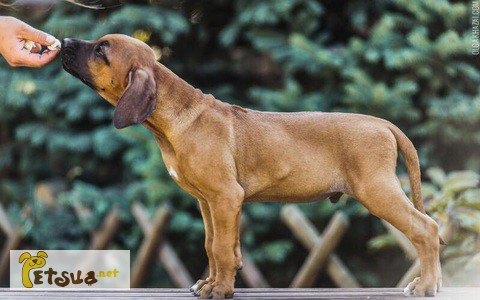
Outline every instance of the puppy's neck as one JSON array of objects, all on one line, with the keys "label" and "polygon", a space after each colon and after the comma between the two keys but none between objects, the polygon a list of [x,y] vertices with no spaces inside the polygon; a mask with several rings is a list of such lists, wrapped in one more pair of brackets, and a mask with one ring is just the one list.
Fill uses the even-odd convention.
[{"label": "puppy's neck", "polygon": [[156,108],[154,112],[143,124],[157,137],[165,138],[171,141],[173,139],[186,129],[201,115],[204,110],[217,106],[221,102],[217,100],[211,95],[206,95],[200,90],[195,88],[179,77],[163,65],[158,62],[153,68],[153,72],[157,86],[157,99]]}]

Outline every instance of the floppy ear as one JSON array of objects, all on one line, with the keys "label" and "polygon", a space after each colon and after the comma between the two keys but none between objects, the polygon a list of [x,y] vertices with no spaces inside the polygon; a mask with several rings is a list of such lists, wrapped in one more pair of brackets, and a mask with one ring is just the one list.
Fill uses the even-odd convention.
[{"label": "floppy ear", "polygon": [[156,93],[156,84],[154,78],[147,71],[140,69],[132,69],[129,73],[129,82],[123,94],[119,100],[115,109],[113,119],[115,128],[120,129],[143,122],[152,114],[155,109],[157,96]]},{"label": "floppy ear", "polygon": [[19,258],[19,263],[21,263],[25,260],[31,257],[31,254],[28,252],[24,252],[24,254],[23,252]]},{"label": "floppy ear", "polygon": [[38,251],[37,256],[39,257],[43,257],[48,258],[48,254],[47,256],[46,252],[42,251]]}]

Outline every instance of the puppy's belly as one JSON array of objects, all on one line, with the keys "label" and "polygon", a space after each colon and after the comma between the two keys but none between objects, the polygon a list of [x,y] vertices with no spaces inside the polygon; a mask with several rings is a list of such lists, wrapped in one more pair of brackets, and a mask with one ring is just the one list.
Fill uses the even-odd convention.
[{"label": "puppy's belly", "polygon": [[293,203],[306,203],[324,200],[336,194],[340,193],[351,194],[350,190],[341,178],[326,180],[325,179],[321,180],[312,178],[309,180],[305,179],[300,181],[296,180],[292,181],[288,180],[266,187],[249,195],[245,199],[244,203],[257,202],[270,202]]},{"label": "puppy's belly", "polygon": [[322,194],[308,195],[254,195],[246,199],[245,199],[244,203],[265,202],[293,203],[309,203],[324,200],[336,194],[335,191],[331,193]]}]

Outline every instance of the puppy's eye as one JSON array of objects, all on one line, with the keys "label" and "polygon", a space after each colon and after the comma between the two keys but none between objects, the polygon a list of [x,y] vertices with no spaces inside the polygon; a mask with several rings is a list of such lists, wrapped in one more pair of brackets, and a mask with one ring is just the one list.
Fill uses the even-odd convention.
[{"label": "puppy's eye", "polygon": [[109,46],[109,42],[108,41],[104,41],[100,43],[95,47],[95,54],[99,57],[105,57],[104,49]]},{"label": "puppy's eye", "polygon": [[109,43],[108,41],[104,41],[94,47],[94,50],[95,56],[101,58],[106,64],[106,65],[110,66],[110,63],[105,52],[104,52],[107,47],[109,47]]},{"label": "puppy's eye", "polygon": [[102,47],[102,45],[98,45],[100,46],[97,46],[95,50],[95,54],[100,57],[104,57],[104,53]]}]

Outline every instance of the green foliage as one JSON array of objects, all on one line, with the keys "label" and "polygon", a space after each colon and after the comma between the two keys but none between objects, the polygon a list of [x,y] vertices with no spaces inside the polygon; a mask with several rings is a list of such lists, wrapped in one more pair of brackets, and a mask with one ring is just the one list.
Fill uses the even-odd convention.
[{"label": "green foliage", "polygon": [[279,263],[284,262],[287,256],[293,248],[293,246],[290,240],[276,240],[276,241],[269,243],[266,245],[262,246],[255,250],[253,254],[253,258],[259,261],[264,261],[268,262]]},{"label": "green foliage", "polygon": [[[97,11],[88,10],[64,3],[40,13],[41,18],[30,17],[29,11],[18,11],[22,19],[61,38],[95,39],[107,33],[124,33],[145,41],[161,55],[162,62],[187,81],[222,100],[254,108],[275,111],[321,110],[365,113],[388,119],[401,127],[414,141],[420,151],[422,166],[441,166],[448,171],[454,169],[471,169],[480,172],[480,108],[478,94],[480,75],[478,62],[470,53],[469,2],[423,0],[353,1],[282,0],[270,1],[243,0],[227,1],[144,1],[125,1],[124,5]],[[199,275],[206,262],[203,247],[203,225],[194,199],[178,188],[167,174],[160,152],[150,133],[140,125],[119,131],[111,125],[112,107],[79,81],[63,71],[58,61],[38,70],[13,68],[0,61],[0,195],[2,203],[8,208],[12,223],[23,225],[31,244],[41,248],[87,248],[92,231],[98,228],[106,214],[115,206],[122,214],[122,229],[111,246],[136,251],[142,235],[129,210],[134,201],[142,202],[153,216],[158,205],[169,205],[174,213],[167,236],[192,273]],[[260,203],[244,207],[248,228],[243,242],[273,286],[289,284],[285,274],[294,274],[306,254],[279,218],[280,204]],[[302,209],[317,228],[322,229],[336,209],[343,209],[360,226],[352,226],[338,250],[342,258],[364,284],[378,283],[382,278],[357,262],[366,258],[367,250],[356,247],[383,231],[377,220],[368,216],[359,203],[344,197],[335,208],[329,202],[301,205]],[[444,184],[434,180],[450,180],[446,174],[429,172],[435,185],[436,213],[452,216],[450,221],[467,233],[469,244],[476,224],[476,189],[460,187],[453,195],[441,196]],[[58,196],[56,209],[44,207],[33,193],[37,182],[62,177],[68,188]],[[162,269],[156,268],[150,286],[171,285]],[[451,209],[458,210],[460,220],[447,212]],[[387,237],[377,247],[392,243]]]},{"label": "green foliage", "polygon": [[368,248],[375,252],[389,247],[397,246],[398,244],[397,239],[396,241],[395,237],[390,234],[382,234],[368,241]]},{"label": "green foliage", "polygon": [[[470,29],[468,25],[468,4],[445,1],[421,1],[374,1],[370,3],[352,1],[340,7],[335,6],[336,16],[341,19],[343,30],[332,29],[334,22],[324,15],[325,8],[313,8],[310,1],[291,1],[289,8],[294,7],[288,19],[284,14],[287,9],[270,9],[268,21],[257,15],[269,5],[275,6],[274,2],[238,1],[237,12],[239,16],[222,33],[221,39],[224,45],[231,45],[224,40],[242,37],[256,50],[268,54],[279,64],[285,88],[251,88],[250,96],[262,107],[279,110],[333,110],[366,113],[385,118],[401,126],[419,145],[423,165],[447,163],[446,168],[460,168],[473,165],[478,169],[479,153],[471,148],[478,145],[479,118],[477,101],[479,77],[478,65],[470,53],[471,48]],[[309,13],[302,17],[304,22],[312,25],[298,27],[291,20],[299,15],[308,6]],[[466,149],[465,155],[452,157],[459,147]],[[277,27],[270,33],[271,26]]]},{"label": "green foliage", "polygon": [[423,190],[427,205],[426,208],[437,221],[440,227],[440,233],[448,242],[448,244],[443,252],[443,257],[448,260],[453,257],[472,255],[477,254],[480,246],[480,201],[479,174],[471,171],[452,172],[447,175],[443,173],[440,169],[435,168],[427,171],[432,180],[432,184],[425,184]]}]

